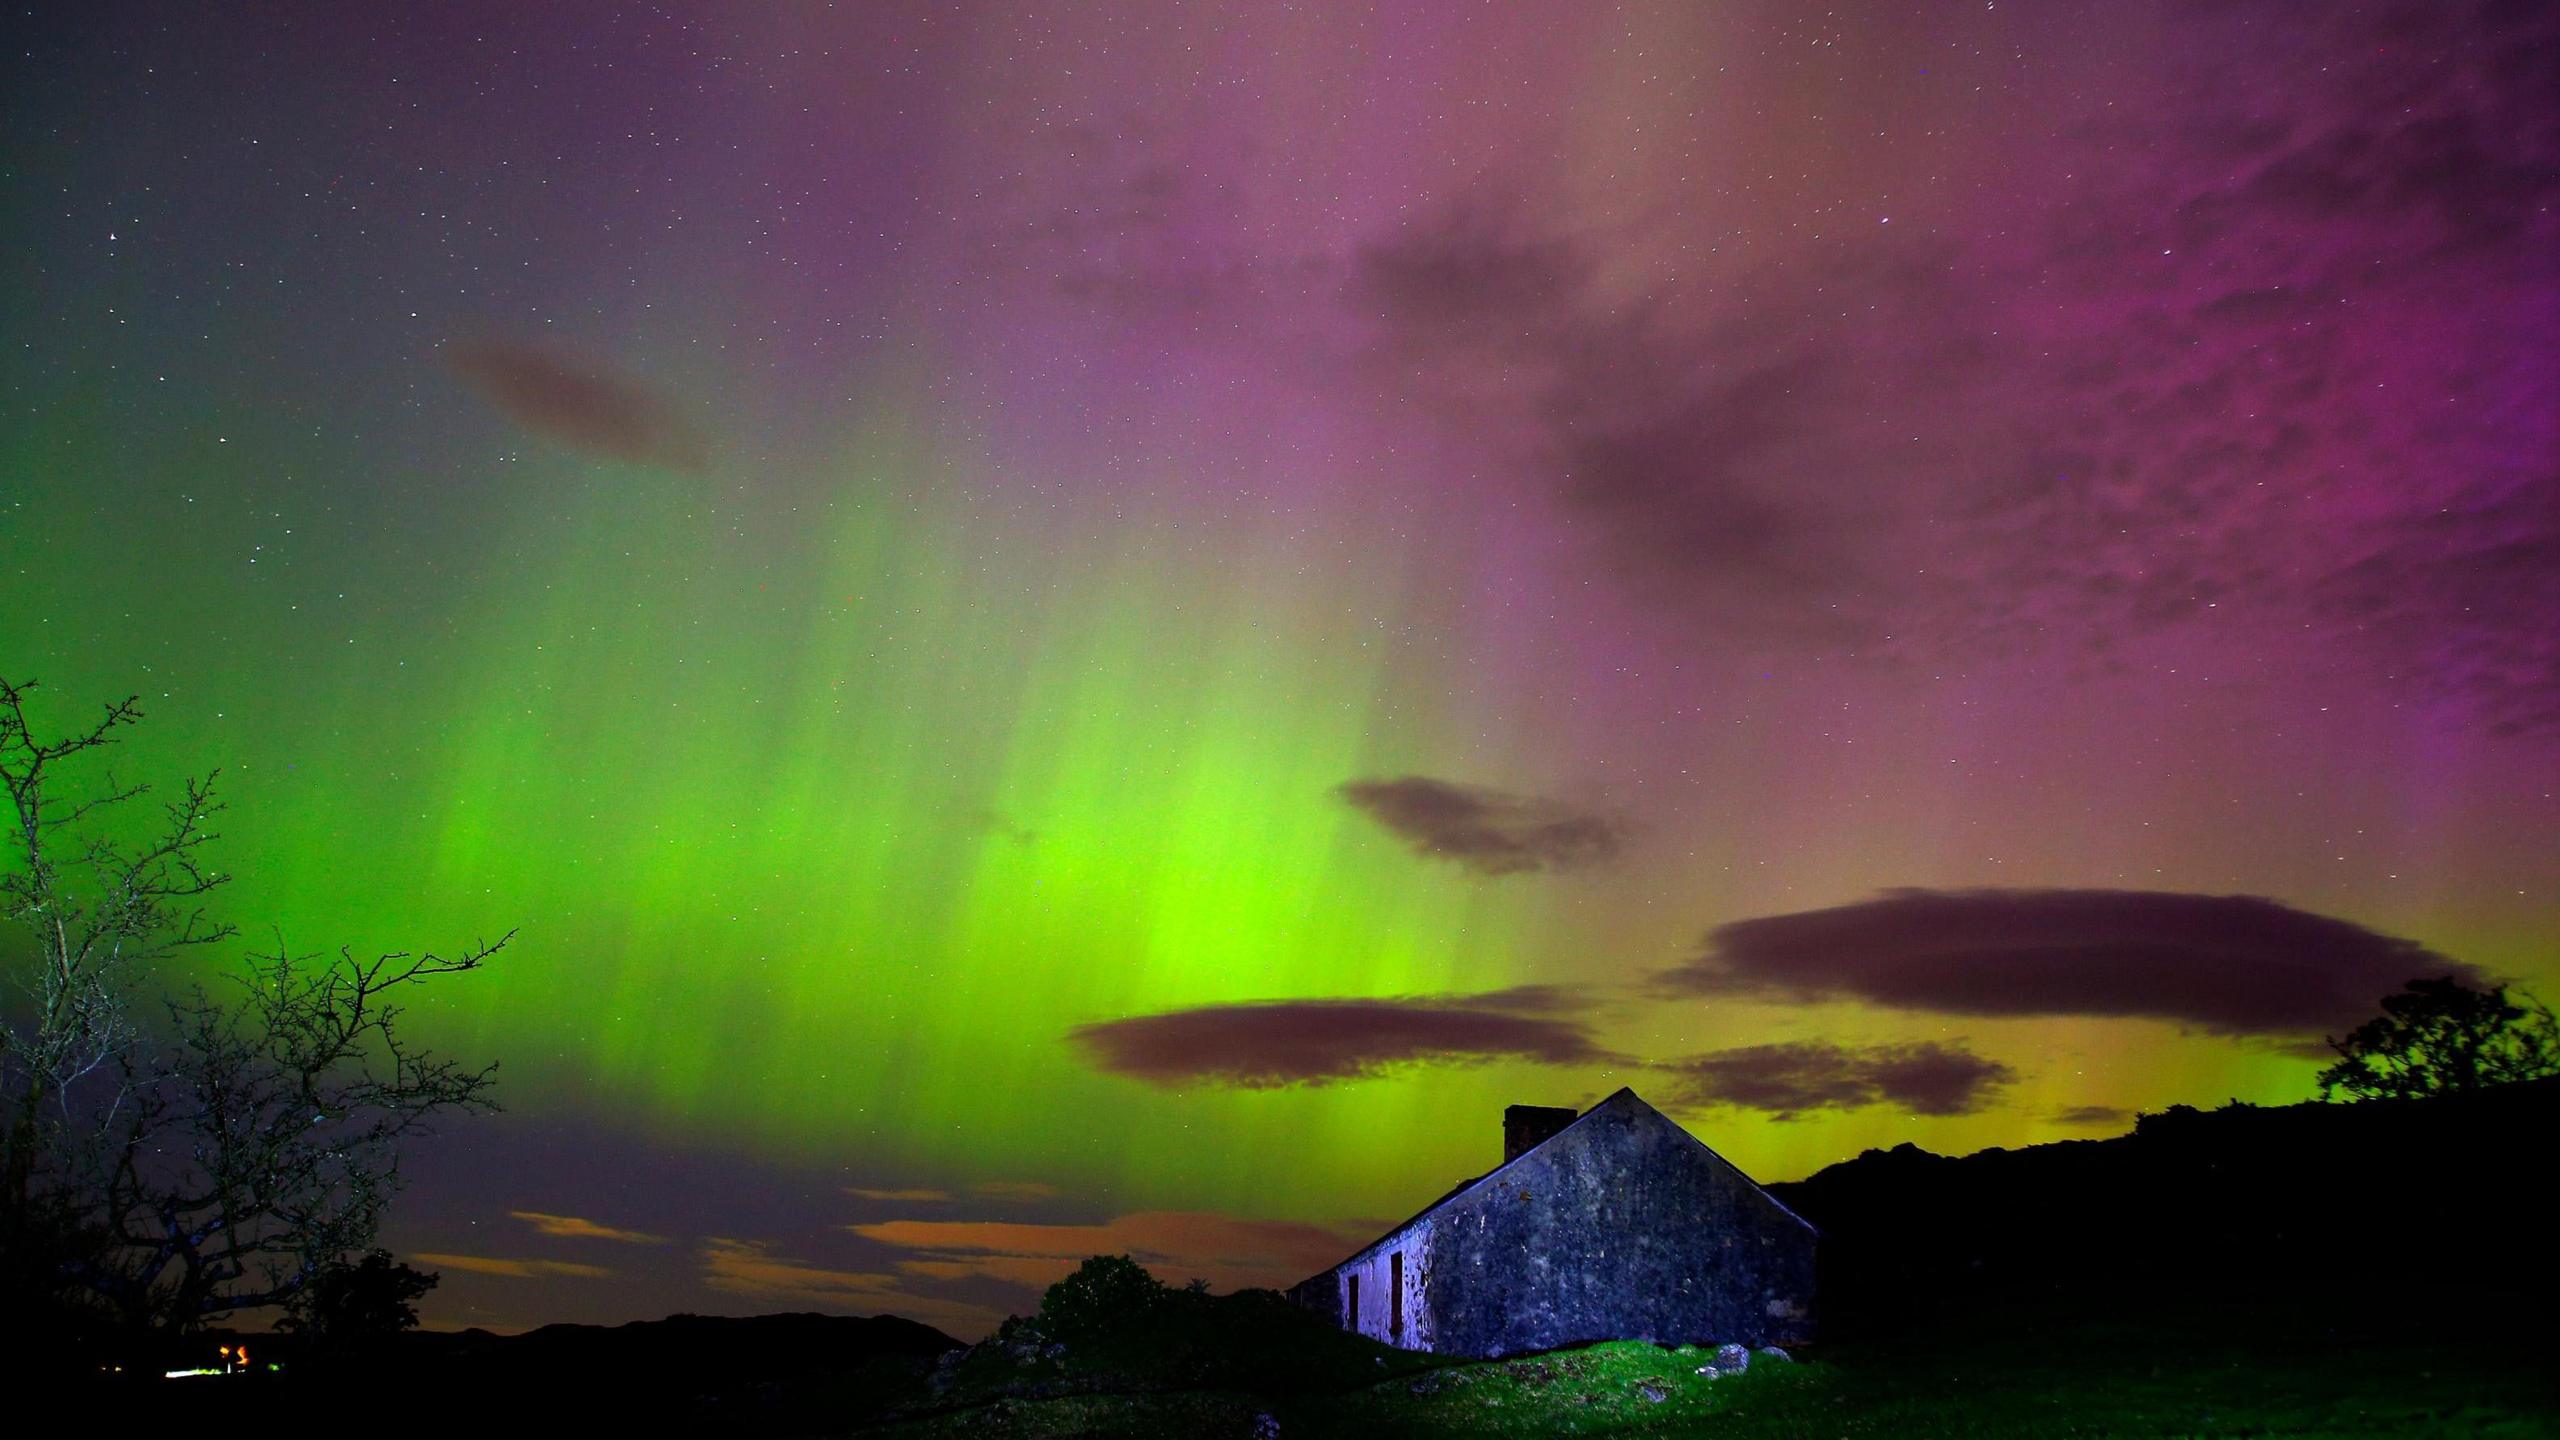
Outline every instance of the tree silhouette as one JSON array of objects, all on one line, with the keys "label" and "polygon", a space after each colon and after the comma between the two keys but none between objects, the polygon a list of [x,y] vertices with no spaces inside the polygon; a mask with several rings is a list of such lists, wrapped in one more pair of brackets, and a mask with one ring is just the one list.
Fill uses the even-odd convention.
[{"label": "tree silhouette", "polygon": [[1042,1301],[1038,1315],[1048,1333],[1059,1339],[1089,1339],[1111,1335],[1145,1323],[1163,1311],[1170,1290],[1127,1254],[1088,1257],[1073,1273],[1051,1286]]},{"label": "tree silhouette", "polygon": [[415,1327],[419,1321],[413,1303],[438,1284],[440,1277],[395,1261],[388,1252],[377,1248],[354,1261],[339,1260],[319,1269],[289,1304],[290,1312],[278,1327],[298,1334],[320,1347],[333,1350],[393,1335]]},{"label": "tree silhouette", "polygon": [[2326,1042],[2342,1057],[2318,1076],[2323,1099],[2342,1093],[2354,1099],[2405,1098],[2474,1092],[2491,1086],[2560,1075],[2560,1029],[2550,1008],[2529,996],[2510,997],[2505,985],[2481,991],[2448,977],[2413,981],[2381,1002],[2382,1013],[2343,1038]]},{"label": "tree silhouette", "polygon": [[74,1328],[186,1329],[243,1309],[286,1305],[350,1254],[369,1249],[398,1180],[398,1149],[442,1111],[491,1109],[492,1069],[464,1066],[415,1046],[403,1026],[403,1001],[423,982],[476,969],[512,937],[438,954],[295,956],[280,943],[228,974],[236,990],[183,980],[154,998],[150,981],[181,976],[181,960],[235,933],[208,915],[209,898],[228,881],[207,856],[221,808],[209,777],[188,781],[151,820],[138,813],[150,787],[87,772],[142,714],[130,698],[65,736],[40,736],[27,713],[32,685],[0,680],[0,914],[0,968],[27,996],[0,1020],[0,1314],[56,1317],[47,1334],[61,1344]]}]

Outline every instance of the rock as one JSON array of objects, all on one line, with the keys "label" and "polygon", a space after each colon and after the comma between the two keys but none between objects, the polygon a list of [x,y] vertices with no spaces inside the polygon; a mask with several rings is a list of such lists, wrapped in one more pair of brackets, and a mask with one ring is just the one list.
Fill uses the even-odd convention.
[{"label": "rock", "polygon": [[1280,1434],[1280,1425],[1275,1417],[1267,1413],[1258,1413],[1253,1420],[1250,1435],[1253,1440],[1277,1440]]},{"label": "rock", "polygon": [[1765,1358],[1781,1362],[1792,1362],[1792,1356],[1783,1348],[1773,1345],[1764,1345],[1755,1352]]},{"label": "rock", "polygon": [[1658,1384],[1648,1381],[1639,1384],[1636,1388],[1639,1395],[1647,1402],[1657,1404],[1665,1402],[1668,1398],[1668,1391]]},{"label": "rock", "polygon": [[1696,1374],[1711,1380],[1721,1378],[1722,1373],[1713,1363],[1696,1367]]},{"label": "rock", "polygon": [[1746,1347],[1732,1342],[1717,1346],[1715,1353],[1715,1364],[1719,1370],[1728,1373],[1741,1373],[1747,1369],[1751,1353]]}]

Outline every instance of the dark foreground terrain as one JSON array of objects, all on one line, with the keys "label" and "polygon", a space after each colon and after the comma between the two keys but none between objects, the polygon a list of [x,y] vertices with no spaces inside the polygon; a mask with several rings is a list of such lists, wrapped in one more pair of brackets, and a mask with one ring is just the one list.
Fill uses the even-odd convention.
[{"label": "dark foreground terrain", "polygon": [[2538,1436],[2560,1435],[2560,1409],[2544,1346],[2275,1339],[2247,1334],[2212,1339],[2135,1327],[1925,1338],[1890,1346],[1850,1345],[1788,1364],[1757,1357],[1747,1373],[1710,1379],[1695,1373],[1709,1352],[1620,1343],[1534,1357],[1456,1365],[1320,1396],[1273,1397],[1211,1392],[1107,1395],[995,1403],[869,1432],[896,1437],[1251,1436],[1266,1415],[1280,1436],[1434,1437],[1689,1436],[1736,1440],[1824,1437],[1947,1437]]},{"label": "dark foreground terrain", "polygon": [[321,1428],[371,1435],[851,1435],[888,1437],[1238,1437],[1692,1436],[1734,1440],[1827,1437],[2191,1437],[2560,1436],[2560,1385],[2554,1385],[2551,1339],[2337,1336],[2240,1328],[2216,1335],[2163,1325],[2039,1327],[1821,1347],[1790,1363],[1755,1356],[1747,1373],[1707,1378],[1696,1373],[1711,1352],[1622,1343],[1492,1362],[1437,1365],[1388,1358],[1371,1377],[1344,1375],[1308,1388],[1199,1388],[1138,1369],[1075,1388],[1027,1378],[1013,1393],[932,1394],[929,1365],[769,1380],[689,1372],[445,1382],[431,1370],[350,1385],[314,1379],[195,1383],[128,1397],[113,1410],[124,1434],[271,1435]]},{"label": "dark foreground terrain", "polygon": [[1825,1231],[1825,1336],[1790,1359],[1755,1355],[1739,1373],[1708,1350],[1617,1344],[1491,1362],[1449,1363],[1352,1338],[1264,1291],[1217,1298],[1159,1287],[1132,1267],[1092,1267],[988,1343],[968,1348],[910,1322],[811,1316],[550,1328],[521,1336],[418,1334],[362,1357],[313,1357],[254,1379],[109,1384],[102,1396],[134,1433],[265,1434],[324,1428],[383,1434],[559,1434],[1358,1436],[2560,1436],[2556,1247],[2541,1173],[2560,1125],[2560,1085],[2537,1084],[2462,1100],[2169,1112],[2124,1137],[1946,1158],[1907,1148],[1864,1155],[1778,1192]]}]

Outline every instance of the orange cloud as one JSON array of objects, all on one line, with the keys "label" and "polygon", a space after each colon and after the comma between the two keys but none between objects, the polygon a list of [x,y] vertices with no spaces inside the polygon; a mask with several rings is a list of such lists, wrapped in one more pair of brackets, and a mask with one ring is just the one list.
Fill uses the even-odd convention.
[{"label": "orange cloud", "polygon": [[1066,1225],[1000,1222],[899,1220],[847,1227],[865,1238],[917,1253],[898,1265],[902,1273],[949,1281],[979,1276],[1035,1290],[1054,1282],[1090,1255],[1127,1253],[1169,1282],[1199,1277],[1220,1288],[1283,1287],[1342,1257],[1357,1240],[1340,1232],[1306,1223],[1247,1219],[1209,1212],[1135,1212],[1100,1224]]},{"label": "orange cloud", "polygon": [[604,1240],[632,1244],[655,1245],[667,1243],[667,1237],[614,1227],[580,1217],[517,1210],[509,1212],[510,1217],[528,1222],[544,1235],[559,1238]]},{"label": "orange cloud", "polygon": [[702,1248],[706,1285],[730,1293],[808,1300],[828,1300],[848,1296],[877,1298],[894,1291],[898,1278],[886,1272],[859,1272],[822,1268],[775,1256],[765,1243],[714,1236]]},{"label": "orange cloud", "polygon": [[423,1252],[412,1255],[412,1259],[430,1267],[512,1278],[564,1277],[569,1278],[605,1278],[615,1273],[604,1267],[573,1262]]},{"label": "orange cloud", "polygon": [[985,1306],[902,1291],[900,1276],[890,1273],[829,1269],[776,1254],[763,1242],[715,1236],[705,1242],[700,1253],[706,1287],[759,1300],[780,1300],[824,1309],[896,1314],[962,1333],[983,1333],[1003,1317]]}]

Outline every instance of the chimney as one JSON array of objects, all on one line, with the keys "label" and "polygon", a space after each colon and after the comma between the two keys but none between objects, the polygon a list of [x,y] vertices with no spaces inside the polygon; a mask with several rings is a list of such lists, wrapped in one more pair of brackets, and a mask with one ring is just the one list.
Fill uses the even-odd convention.
[{"label": "chimney", "polygon": [[1570,1108],[1513,1105],[1504,1112],[1504,1146],[1503,1163],[1507,1164],[1568,1126],[1578,1117],[1578,1112]]}]

